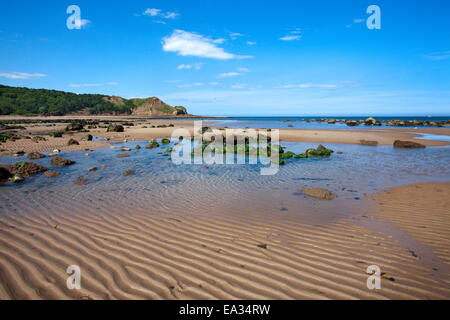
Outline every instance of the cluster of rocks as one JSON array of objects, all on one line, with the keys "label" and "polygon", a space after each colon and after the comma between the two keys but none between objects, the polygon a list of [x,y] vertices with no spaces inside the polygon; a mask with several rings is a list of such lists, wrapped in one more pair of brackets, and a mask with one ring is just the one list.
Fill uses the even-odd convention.
[{"label": "cluster of rocks", "polygon": [[450,120],[439,121],[405,120],[392,120],[384,121],[378,120],[372,117],[370,117],[364,120],[362,119],[358,120],[354,119],[334,119],[330,118],[314,119],[308,119],[307,122],[315,121],[318,122],[326,122],[330,124],[342,123],[348,126],[357,126],[361,125],[372,126],[384,126],[407,127],[417,127],[424,126],[435,127],[439,127],[450,126]]}]

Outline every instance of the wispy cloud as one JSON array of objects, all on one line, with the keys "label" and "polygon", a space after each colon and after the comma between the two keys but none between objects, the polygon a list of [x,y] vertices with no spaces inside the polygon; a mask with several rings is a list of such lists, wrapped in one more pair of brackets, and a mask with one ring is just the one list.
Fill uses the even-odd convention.
[{"label": "wispy cloud", "polygon": [[239,37],[243,37],[245,35],[243,34],[235,32],[227,31],[226,31],[228,34],[230,38],[230,39],[235,40],[239,38]]},{"label": "wispy cloud", "polygon": [[357,19],[353,19],[352,23],[346,25],[347,28],[351,28],[353,25],[362,23],[366,20],[364,19],[359,18]]},{"label": "wispy cloud", "polygon": [[279,86],[278,88],[288,89],[293,88],[302,88],[300,89],[309,88],[320,88],[327,89],[336,88],[340,86],[337,84],[318,84],[308,83],[304,83],[302,84],[290,84]]},{"label": "wispy cloud", "polygon": [[74,88],[80,88],[93,87],[110,86],[116,86],[120,84],[117,82],[107,82],[105,83],[93,83],[75,84],[70,84],[69,87]]},{"label": "wispy cloud", "polygon": [[[179,14],[175,12],[167,11],[167,12],[160,9],[154,8],[147,8],[142,14],[142,15],[156,18],[169,19],[174,19],[178,17],[180,15]],[[159,23],[163,22],[164,23],[163,21],[158,21]]]},{"label": "wispy cloud", "polygon": [[10,79],[27,79],[44,77],[48,76],[46,74],[38,73],[32,73],[14,72],[6,72],[4,73],[0,73],[0,77],[2,77]]},{"label": "wispy cloud", "polygon": [[252,41],[246,41],[246,44],[250,46],[253,46],[257,44],[256,42]]},{"label": "wispy cloud", "polygon": [[242,75],[242,73],[236,72],[225,72],[227,73],[223,73],[217,76],[217,78],[225,78],[238,76]]},{"label": "wispy cloud", "polygon": [[251,71],[247,68],[241,67],[238,68],[237,69],[237,73],[236,71],[232,72],[226,72],[218,75],[217,78],[226,78],[239,76],[249,72]]},{"label": "wispy cloud", "polygon": [[220,84],[217,82],[211,82],[207,83],[199,82],[195,82],[193,83],[182,84],[177,87],[182,88],[190,88],[195,87],[212,86],[216,86]]},{"label": "wispy cloud", "polygon": [[450,58],[450,51],[446,51],[442,52],[437,52],[424,55],[425,58],[429,60],[439,61],[441,60],[445,60]]},{"label": "wispy cloud", "polygon": [[250,56],[243,56],[234,54],[227,52],[222,48],[217,46],[216,40],[210,38],[197,33],[184,31],[185,30],[174,30],[172,34],[162,39],[163,50],[167,52],[174,52],[181,56],[192,56],[222,60],[237,59],[250,58]]},{"label": "wispy cloud", "polygon": [[287,35],[284,36],[279,38],[279,40],[284,41],[294,41],[299,40],[303,37],[301,35],[301,31],[299,28],[295,28],[295,29],[290,31]]},{"label": "wispy cloud", "polygon": [[177,67],[177,69],[183,70],[181,69],[191,69],[200,70],[202,67],[203,63],[195,63],[193,64],[182,64]]}]

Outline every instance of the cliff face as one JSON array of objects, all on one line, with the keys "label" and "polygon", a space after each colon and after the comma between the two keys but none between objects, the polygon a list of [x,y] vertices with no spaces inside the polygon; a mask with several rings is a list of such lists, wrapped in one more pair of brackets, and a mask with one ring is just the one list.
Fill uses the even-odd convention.
[{"label": "cliff face", "polygon": [[157,97],[153,97],[145,99],[132,99],[133,104],[137,106],[132,113],[133,116],[146,117],[163,117],[172,116],[187,115],[187,110],[183,107],[174,107],[169,105],[165,103]]}]

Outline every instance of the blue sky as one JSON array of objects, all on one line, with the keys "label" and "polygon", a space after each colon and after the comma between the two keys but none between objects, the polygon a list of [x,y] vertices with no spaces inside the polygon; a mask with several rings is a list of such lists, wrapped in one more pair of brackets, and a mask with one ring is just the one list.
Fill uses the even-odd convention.
[{"label": "blue sky", "polygon": [[[450,0],[415,1],[411,0],[382,1],[378,0],[320,0],[312,1],[200,0],[164,1],[72,0],[10,1],[0,0],[0,83],[6,85],[53,89],[83,93],[98,93],[122,96],[126,98],[156,96],[173,105],[185,105],[191,113],[205,115],[324,115],[450,115]],[[367,7],[374,4],[381,8],[381,30],[369,30],[366,25]],[[81,10],[81,30],[69,30],[66,25],[68,5],[78,5]]]}]

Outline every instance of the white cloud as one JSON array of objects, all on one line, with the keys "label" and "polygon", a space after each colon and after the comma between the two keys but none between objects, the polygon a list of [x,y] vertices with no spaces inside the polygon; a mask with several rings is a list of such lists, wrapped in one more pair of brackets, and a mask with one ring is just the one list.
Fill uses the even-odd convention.
[{"label": "white cloud", "polygon": [[284,36],[279,38],[279,40],[284,41],[293,41],[300,40],[302,36],[299,34],[301,34],[301,30],[298,28],[294,28],[296,29],[291,30],[288,34]]},{"label": "white cloud", "polygon": [[289,89],[290,88],[303,88],[301,89],[308,88],[336,88],[340,86],[336,84],[318,84],[308,83],[304,83],[302,84],[291,84],[280,86],[279,88]]},{"label": "white cloud", "polygon": [[250,72],[250,70],[248,68],[240,67],[236,69],[239,71],[244,72]]},{"label": "white cloud", "polygon": [[[165,12],[163,10],[154,8],[147,8],[143,13],[143,15],[151,17],[157,17],[165,19],[174,19],[178,17],[179,15],[178,13],[169,11]],[[153,22],[161,23],[165,24],[165,22],[158,20]]]},{"label": "white cloud", "polygon": [[225,72],[227,73],[223,73],[217,76],[217,78],[225,78],[238,76],[242,75],[242,73],[234,72]]},{"label": "white cloud", "polygon": [[425,55],[425,58],[429,60],[439,61],[440,60],[445,60],[450,58],[450,51],[447,51],[443,52],[438,52]]},{"label": "white cloud", "polygon": [[250,58],[250,56],[241,56],[226,52],[223,48],[218,47],[211,38],[204,36],[200,34],[181,30],[174,30],[172,34],[162,39],[163,46],[163,50],[169,52],[174,52],[181,56],[192,56],[222,60],[235,59]]},{"label": "white cloud", "polygon": [[146,15],[154,17],[159,15],[160,14],[162,10],[160,9],[153,8],[149,8],[145,10],[143,14]]},{"label": "white cloud", "polygon": [[10,79],[28,79],[33,78],[44,77],[48,76],[46,74],[38,73],[32,73],[14,72],[8,72],[6,73],[0,73],[0,77],[2,77]]},{"label": "white cloud", "polygon": [[178,13],[172,12],[167,12],[163,14],[162,17],[166,19],[174,19],[178,17],[179,15]]},{"label": "white cloud", "polygon": [[73,88],[77,88],[94,87],[99,87],[107,85],[110,86],[116,86],[120,84],[117,82],[107,82],[105,83],[93,83],[75,84],[70,84],[69,87]]},{"label": "white cloud", "polygon": [[208,84],[211,86],[215,86],[219,85],[219,82],[209,82]]},{"label": "white cloud", "polygon": [[244,35],[240,33],[227,31],[227,34],[228,32],[230,38],[233,40],[235,40],[240,37],[244,36]]},{"label": "white cloud", "polygon": [[288,35],[284,36],[280,38],[279,39],[279,40],[286,41],[293,41],[301,39],[301,36],[299,35]]},{"label": "white cloud", "polygon": [[203,64],[201,63],[195,63],[193,64],[182,64],[177,67],[177,69],[192,69],[199,70],[201,69]]},{"label": "white cloud", "polygon": [[253,41],[247,41],[246,44],[250,46],[256,45],[257,43]]}]

